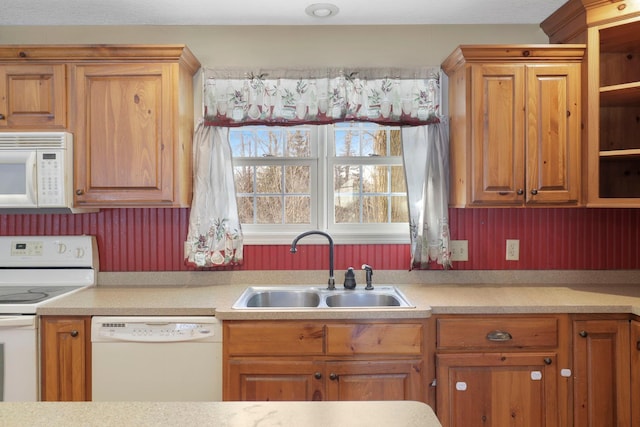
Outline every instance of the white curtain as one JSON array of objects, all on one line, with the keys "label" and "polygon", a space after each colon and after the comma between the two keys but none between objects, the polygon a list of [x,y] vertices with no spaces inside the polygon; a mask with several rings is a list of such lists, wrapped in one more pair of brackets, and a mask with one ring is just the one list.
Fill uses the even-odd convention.
[{"label": "white curtain", "polygon": [[194,136],[194,195],[185,250],[186,263],[198,267],[216,267],[242,263],[242,234],[237,209],[228,127],[264,124],[274,125],[319,124],[347,121],[368,121],[403,127],[402,135],[409,204],[411,245],[411,268],[428,268],[432,260],[446,268],[450,268],[448,215],[448,128],[440,112],[441,99],[440,70],[437,66],[411,70],[388,69],[260,70],[204,70],[203,105],[204,117]]},{"label": "white curtain", "polygon": [[444,118],[440,123],[428,125],[402,128],[403,155],[407,186],[407,195],[409,206],[411,245],[411,268],[428,269],[431,262],[436,262],[446,269],[451,268],[449,242],[448,207],[449,182],[448,165],[448,124]]},{"label": "white curtain", "polygon": [[185,262],[189,265],[200,267],[218,267],[239,264],[243,261],[243,237],[238,213],[230,147],[228,139],[228,128],[207,126],[200,122],[196,130],[193,143],[194,189],[187,240],[185,244]]},{"label": "white curtain", "polygon": [[307,123],[315,124],[332,123],[339,121],[371,121],[383,124],[402,125],[418,125],[438,122],[440,111],[440,67],[426,67],[418,69],[375,69],[255,70],[249,72],[241,70],[220,70],[204,69],[205,78],[203,92],[205,121],[210,125],[221,126],[236,126],[259,124],[293,125]]}]

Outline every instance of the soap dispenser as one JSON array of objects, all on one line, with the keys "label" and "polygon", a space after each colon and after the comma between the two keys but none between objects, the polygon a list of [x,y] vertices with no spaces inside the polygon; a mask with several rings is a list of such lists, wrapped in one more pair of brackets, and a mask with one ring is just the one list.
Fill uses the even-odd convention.
[{"label": "soap dispenser", "polygon": [[345,273],[344,286],[345,290],[346,289],[352,290],[355,289],[356,285],[355,275],[353,267],[349,267]]}]

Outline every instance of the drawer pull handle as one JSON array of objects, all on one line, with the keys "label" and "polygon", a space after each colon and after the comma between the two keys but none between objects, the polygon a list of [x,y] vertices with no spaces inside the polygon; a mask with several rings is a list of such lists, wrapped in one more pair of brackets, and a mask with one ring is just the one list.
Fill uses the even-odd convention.
[{"label": "drawer pull handle", "polygon": [[512,335],[510,333],[503,331],[491,331],[486,335],[486,339],[490,341],[497,342],[504,342],[509,341],[512,339]]}]

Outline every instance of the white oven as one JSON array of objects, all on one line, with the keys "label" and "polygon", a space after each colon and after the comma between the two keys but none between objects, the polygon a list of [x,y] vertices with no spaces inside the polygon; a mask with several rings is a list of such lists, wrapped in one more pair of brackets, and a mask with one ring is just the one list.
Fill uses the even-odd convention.
[{"label": "white oven", "polygon": [[0,236],[0,401],[38,401],[39,395],[38,320],[36,311],[38,306],[95,284],[98,267],[98,256],[95,236]]},{"label": "white oven", "polygon": [[0,315],[0,401],[38,401],[38,393],[37,321],[35,315],[26,315],[6,316]]}]

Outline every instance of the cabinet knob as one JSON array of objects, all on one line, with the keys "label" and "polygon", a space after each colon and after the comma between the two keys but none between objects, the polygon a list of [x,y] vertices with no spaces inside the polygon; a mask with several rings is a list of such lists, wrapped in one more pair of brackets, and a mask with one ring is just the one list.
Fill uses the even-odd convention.
[{"label": "cabinet knob", "polygon": [[512,339],[512,335],[509,333],[504,331],[500,331],[496,330],[497,331],[492,331],[487,334],[486,337],[487,340],[495,342],[503,342],[508,341]]},{"label": "cabinet knob", "polygon": [[583,330],[579,332],[579,334],[582,338],[583,336],[583,338],[588,336],[588,332],[584,330]]},{"label": "cabinet knob", "polygon": [[552,359],[548,357],[546,358],[544,358],[543,361],[546,365],[551,365],[552,363]]},{"label": "cabinet knob", "polygon": [[538,194],[538,190],[536,189],[532,189],[531,192],[531,194],[535,196],[536,195]]},{"label": "cabinet knob", "polygon": [[639,350],[640,350],[640,341],[637,341],[636,344],[636,349]]},{"label": "cabinet knob", "polygon": [[80,333],[76,330],[72,330],[70,333],[71,337],[75,337],[74,338],[78,336],[79,334]]},{"label": "cabinet knob", "polygon": [[319,372],[315,372],[314,376],[316,380],[317,378],[318,380],[322,378],[322,374]]},{"label": "cabinet knob", "polygon": [[84,194],[84,191],[81,189],[77,189],[75,192],[76,195],[80,196]]},{"label": "cabinet knob", "polygon": [[0,120],[4,120],[5,119],[5,115],[0,113]]},{"label": "cabinet knob", "polygon": [[524,194],[524,190],[522,189],[518,189],[516,193],[518,194],[516,195],[522,195]]},{"label": "cabinet knob", "polygon": [[330,379],[330,380],[334,381],[338,379],[338,375],[334,373],[330,373],[329,377]]}]

